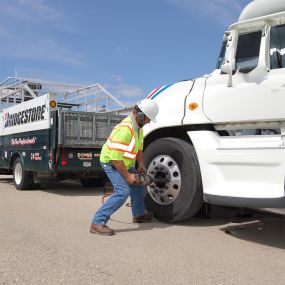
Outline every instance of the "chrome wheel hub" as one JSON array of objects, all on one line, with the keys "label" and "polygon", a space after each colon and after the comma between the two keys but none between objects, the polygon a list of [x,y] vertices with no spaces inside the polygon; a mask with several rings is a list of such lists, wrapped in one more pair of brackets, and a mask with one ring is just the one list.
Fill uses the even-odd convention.
[{"label": "chrome wheel hub", "polygon": [[166,178],[166,183],[160,183],[154,182],[146,188],[150,195],[155,202],[162,205],[168,205],[174,202],[178,196],[181,189],[181,173],[178,165],[174,159],[169,156],[165,155],[159,155],[152,160],[149,165],[147,170],[147,174],[154,178]]}]

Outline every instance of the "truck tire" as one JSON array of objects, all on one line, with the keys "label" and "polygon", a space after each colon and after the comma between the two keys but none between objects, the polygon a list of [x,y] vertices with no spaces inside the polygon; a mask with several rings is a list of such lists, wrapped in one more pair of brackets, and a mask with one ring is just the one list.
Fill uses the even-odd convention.
[{"label": "truck tire", "polygon": [[17,190],[28,190],[32,188],[33,181],[32,172],[26,171],[23,166],[22,159],[19,157],[15,159],[13,166],[13,179],[15,186]]},{"label": "truck tire", "polygon": [[161,220],[169,222],[178,222],[189,218],[197,213],[203,204],[202,184],[198,160],[193,146],[183,140],[175,138],[164,138],[153,142],[146,149],[144,153],[145,163],[147,170],[147,174],[155,178],[167,178],[167,183],[153,183],[146,187],[145,200],[145,206],[147,210],[153,212],[155,217]]}]

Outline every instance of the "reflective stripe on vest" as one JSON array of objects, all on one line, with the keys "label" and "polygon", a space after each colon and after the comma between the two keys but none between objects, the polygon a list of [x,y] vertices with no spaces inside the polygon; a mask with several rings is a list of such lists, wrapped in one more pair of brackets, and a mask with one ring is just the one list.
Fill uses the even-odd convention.
[{"label": "reflective stripe on vest", "polygon": [[134,153],[135,143],[135,138],[134,133],[132,128],[132,124],[128,122],[122,122],[115,127],[116,129],[120,127],[127,127],[130,129],[132,137],[131,136],[131,140],[129,144],[124,143],[126,142],[118,141],[112,141],[111,135],[108,139],[106,143],[108,148],[111,150],[119,151],[124,153],[123,157],[133,160],[135,159],[136,155],[136,153]]}]

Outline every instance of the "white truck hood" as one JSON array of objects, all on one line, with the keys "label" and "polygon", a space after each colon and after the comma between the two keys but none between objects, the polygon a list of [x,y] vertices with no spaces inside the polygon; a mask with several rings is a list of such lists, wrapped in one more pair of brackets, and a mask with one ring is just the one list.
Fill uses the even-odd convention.
[{"label": "white truck hood", "polygon": [[176,83],[163,86],[159,88],[155,89],[146,97],[156,101],[159,107],[159,112],[156,118],[158,122],[147,124],[144,128],[144,134],[146,135],[156,129],[166,127],[181,125],[184,115],[185,99],[191,90],[194,80],[188,80]]}]

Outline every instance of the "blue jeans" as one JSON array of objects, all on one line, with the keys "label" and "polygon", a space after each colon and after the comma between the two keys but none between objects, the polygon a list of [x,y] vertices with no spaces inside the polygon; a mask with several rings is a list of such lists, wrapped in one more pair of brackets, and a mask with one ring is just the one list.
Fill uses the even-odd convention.
[{"label": "blue jeans", "polygon": [[[95,214],[93,219],[92,224],[101,224],[105,225],[108,221],[113,213],[116,211],[124,204],[130,194],[131,202],[132,214],[134,217],[144,215],[144,188],[141,186],[130,186],[122,175],[114,168],[110,164],[100,163],[111,182],[114,188],[114,191],[101,208],[99,208]],[[128,171],[135,174],[136,170],[133,168]]]}]

